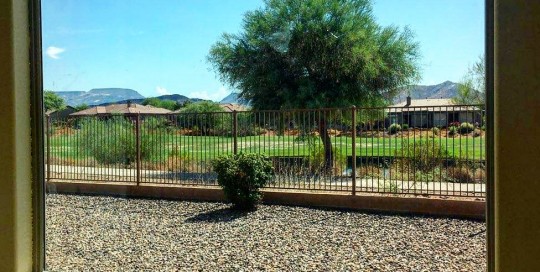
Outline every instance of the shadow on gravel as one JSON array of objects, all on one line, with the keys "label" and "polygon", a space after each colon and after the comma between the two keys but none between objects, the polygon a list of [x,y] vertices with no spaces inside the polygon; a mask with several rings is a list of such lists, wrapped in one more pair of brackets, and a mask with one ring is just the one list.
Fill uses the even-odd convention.
[{"label": "shadow on gravel", "polygon": [[245,211],[237,210],[229,208],[221,208],[221,209],[209,211],[204,213],[199,214],[185,220],[186,223],[190,223],[207,222],[211,223],[226,222],[232,222],[240,218],[247,216],[251,211]]}]

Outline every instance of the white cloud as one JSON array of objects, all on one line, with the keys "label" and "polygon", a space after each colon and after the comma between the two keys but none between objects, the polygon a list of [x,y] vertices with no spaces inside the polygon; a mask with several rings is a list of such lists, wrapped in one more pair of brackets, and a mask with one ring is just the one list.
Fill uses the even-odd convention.
[{"label": "white cloud", "polygon": [[65,50],[66,49],[57,47],[51,46],[47,48],[45,52],[46,52],[46,55],[53,59],[59,59],[60,57],[59,55],[65,51]]},{"label": "white cloud", "polygon": [[189,93],[187,97],[194,98],[198,98],[207,100],[211,100],[217,102],[221,101],[221,100],[227,96],[230,92],[228,89],[223,86],[221,86],[218,90],[214,92],[200,91],[194,91]]},{"label": "white cloud", "polygon": [[171,94],[166,88],[159,86],[156,87],[156,92],[160,95],[167,95]]}]

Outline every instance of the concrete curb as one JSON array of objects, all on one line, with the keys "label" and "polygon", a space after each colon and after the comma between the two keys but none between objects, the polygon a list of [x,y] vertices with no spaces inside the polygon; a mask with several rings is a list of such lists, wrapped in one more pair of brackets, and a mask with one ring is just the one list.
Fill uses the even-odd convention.
[{"label": "concrete curb", "polygon": [[[405,197],[370,195],[353,195],[325,193],[299,192],[289,192],[265,190],[263,199],[263,203],[272,204],[302,206],[334,208],[356,210],[381,213],[426,215],[431,216],[485,220],[486,205],[484,201],[464,199],[449,199],[417,197]],[[196,187],[183,187],[171,185],[153,184],[136,185],[124,183],[87,183],[65,182],[48,182],[46,186],[49,193],[61,193],[117,196],[185,200],[208,201],[226,201],[222,190],[218,188]]]}]

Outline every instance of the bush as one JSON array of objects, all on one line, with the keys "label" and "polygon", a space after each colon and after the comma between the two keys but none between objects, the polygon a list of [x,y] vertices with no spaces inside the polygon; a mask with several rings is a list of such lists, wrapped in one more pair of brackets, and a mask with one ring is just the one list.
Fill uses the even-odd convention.
[{"label": "bush", "polygon": [[459,126],[459,133],[462,134],[467,134],[473,131],[474,129],[474,125],[470,123],[464,122]]},{"label": "bush", "polygon": [[457,127],[453,126],[451,126],[450,128],[449,126],[448,133],[446,133],[450,136],[452,136],[456,135],[458,130]]},{"label": "bush", "polygon": [[463,167],[452,167],[447,170],[447,175],[449,182],[460,183],[470,183],[474,182],[474,178],[472,172],[468,168],[461,166]]},{"label": "bush", "polygon": [[[81,121],[81,128],[77,137],[77,144],[79,151],[91,156],[99,163],[104,164],[120,164],[129,165],[136,161],[136,152],[135,125],[130,120],[120,116],[114,116],[107,120],[102,120],[95,118],[87,118]],[[164,133],[150,134],[144,126],[140,126],[141,156],[141,160],[146,161],[160,161],[162,156],[159,147],[164,144]]]},{"label": "bush", "polygon": [[400,130],[401,132],[402,127],[398,124],[394,124],[396,123],[392,124],[391,124],[388,129],[388,133],[391,135],[393,135],[399,132]]},{"label": "bush", "polygon": [[209,135],[221,135],[226,131],[231,129],[232,125],[232,120],[231,118],[232,114],[223,113],[223,109],[218,103],[210,101],[202,101],[189,104],[180,110],[181,114],[177,116],[177,123],[183,128],[191,129],[194,134]]},{"label": "bush", "polygon": [[404,141],[402,146],[403,150],[399,151],[396,151],[396,156],[403,154],[407,159],[410,165],[415,169],[422,172],[427,172],[432,170],[436,167],[442,165],[443,161],[448,155],[448,153],[444,146],[442,145],[434,139],[421,137],[419,140],[414,140]]},{"label": "bush", "polygon": [[409,128],[408,124],[403,124],[402,126],[402,130],[408,130]]},{"label": "bush", "polygon": [[263,187],[274,177],[274,170],[271,162],[266,156],[258,154],[249,154],[242,153],[235,155],[220,156],[212,162],[213,169],[218,175],[218,183],[223,189],[224,193],[228,200],[232,202],[235,208],[240,209],[250,209],[255,208],[256,204],[260,201],[262,194],[259,189]]},{"label": "bush", "polygon": [[456,121],[457,122],[451,122],[449,125],[449,127],[459,127],[460,125],[460,123]]},{"label": "bush", "polygon": [[170,127],[170,123],[169,122],[165,117],[159,116],[157,117],[152,116],[145,118],[141,123],[141,127],[145,126],[144,127],[150,130],[153,130],[166,129]]},{"label": "bush", "polygon": [[436,127],[433,127],[432,130],[432,132],[434,136],[438,136],[440,133],[440,129]]},{"label": "bush", "polygon": [[[310,168],[312,173],[320,173],[324,170],[325,160],[325,151],[323,145],[319,144],[313,144],[310,149],[309,156],[309,160]],[[345,153],[338,148],[332,146],[333,160],[333,164],[332,166],[334,174],[340,174],[342,169],[343,171],[346,167],[346,162],[347,158]]]}]

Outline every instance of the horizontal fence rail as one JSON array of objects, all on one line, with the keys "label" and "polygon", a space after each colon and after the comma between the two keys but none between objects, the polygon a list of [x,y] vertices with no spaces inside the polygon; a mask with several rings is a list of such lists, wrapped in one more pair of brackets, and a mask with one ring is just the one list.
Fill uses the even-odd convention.
[{"label": "horizontal fence rail", "polygon": [[485,197],[485,115],[481,105],[451,106],[321,109],[158,114],[154,115],[128,114],[46,118],[46,180],[61,180],[169,184],[205,186],[217,186],[217,176],[210,165],[217,156],[242,152],[266,154],[271,160],[275,170],[275,179],[266,187],[280,189],[378,193]]}]

